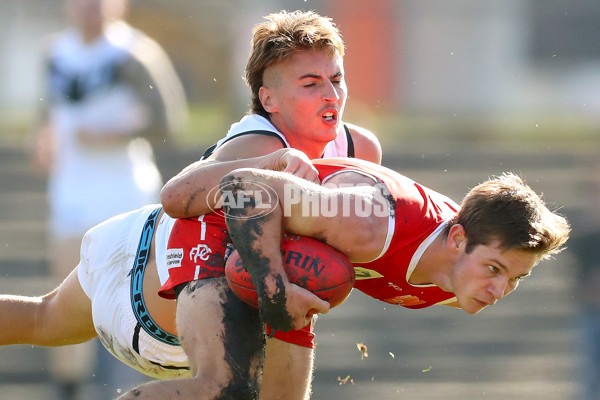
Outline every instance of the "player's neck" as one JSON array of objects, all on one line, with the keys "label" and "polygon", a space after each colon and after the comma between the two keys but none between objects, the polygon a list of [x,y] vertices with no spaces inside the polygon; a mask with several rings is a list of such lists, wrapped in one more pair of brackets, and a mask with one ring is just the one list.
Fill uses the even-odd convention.
[{"label": "player's neck", "polygon": [[325,149],[327,142],[318,141],[314,138],[309,139],[295,134],[288,129],[280,116],[271,114],[269,120],[278,131],[284,135],[291,148],[294,148],[303,152],[311,159],[316,159],[321,158]]},{"label": "player's neck", "polygon": [[89,45],[89,44],[94,42],[95,41],[103,34],[103,30],[91,29],[86,29],[81,31],[81,36],[84,42],[85,43]]},{"label": "player's neck", "polygon": [[294,140],[297,139],[292,136],[294,135],[287,135],[286,138],[290,144],[290,147],[303,151],[310,159],[317,159],[322,157],[325,147],[326,143],[310,143],[306,140]]},{"label": "player's neck", "polygon": [[444,235],[439,235],[428,247],[423,254],[409,280],[410,284],[434,284],[444,290],[449,289],[449,270],[453,262],[453,255],[447,249],[446,239]]}]

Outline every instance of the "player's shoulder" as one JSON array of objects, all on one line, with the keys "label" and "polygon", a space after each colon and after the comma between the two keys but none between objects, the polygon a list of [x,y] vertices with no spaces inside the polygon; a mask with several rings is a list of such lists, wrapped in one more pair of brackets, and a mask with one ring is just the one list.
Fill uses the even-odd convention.
[{"label": "player's shoulder", "polygon": [[133,41],[133,43],[141,48],[141,50],[150,51],[156,53],[162,54],[165,52],[161,46],[156,40],[149,36],[144,32],[138,29],[128,26],[129,31],[130,30]]},{"label": "player's shoulder", "polygon": [[145,64],[155,63],[159,63],[167,56],[164,50],[158,42],[144,32],[133,27],[124,21],[118,21],[110,24],[105,31],[105,35],[109,43],[125,52],[138,61]]},{"label": "player's shoulder", "polygon": [[354,143],[355,153],[355,157],[380,164],[382,157],[382,149],[378,138],[372,131],[360,126],[344,122],[349,131]]},{"label": "player's shoulder", "polygon": [[207,159],[218,160],[224,161],[238,159],[242,153],[244,158],[258,157],[269,154],[284,147],[281,139],[275,136],[249,132],[248,134],[239,135],[230,139],[217,148],[212,153]]},{"label": "player's shoulder", "polygon": [[41,42],[41,52],[46,59],[51,58],[62,57],[77,51],[78,47],[77,42],[78,44],[77,33],[71,28],[49,34],[44,37]]},{"label": "player's shoulder", "polygon": [[49,51],[53,47],[58,45],[65,41],[68,36],[68,32],[64,31],[60,31],[62,32],[57,32],[49,34],[43,37],[41,43],[43,51]]},{"label": "player's shoulder", "polygon": [[231,125],[225,137],[220,140],[206,152],[203,158],[223,160],[239,158],[238,154],[243,154],[244,158],[260,156],[268,154],[285,147],[290,147],[282,134],[273,126],[269,120],[261,116],[254,114],[250,114],[245,116],[239,121]]}]

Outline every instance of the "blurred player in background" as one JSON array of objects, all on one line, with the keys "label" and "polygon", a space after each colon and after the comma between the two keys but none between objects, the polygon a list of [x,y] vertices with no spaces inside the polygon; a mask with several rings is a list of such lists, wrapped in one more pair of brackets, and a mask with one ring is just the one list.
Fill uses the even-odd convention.
[{"label": "blurred player in background", "polygon": [[[132,28],[123,20],[128,7],[127,0],[65,0],[64,8],[71,26],[51,38],[46,48],[46,90],[41,118],[32,154],[33,166],[48,173],[49,217],[49,244],[51,273],[56,283],[61,282],[78,262],[81,238],[88,229],[111,216],[157,201],[162,180],[155,163],[152,144],[161,143],[184,128],[187,112],[186,100],[181,83],[168,57],[158,44],[143,33]],[[51,352],[52,373],[62,388],[61,399],[73,398],[78,384],[91,376],[95,352],[93,347],[79,346]],[[101,382],[114,385],[129,384],[126,374],[114,364],[100,367],[99,373],[109,372],[116,382]]]}]

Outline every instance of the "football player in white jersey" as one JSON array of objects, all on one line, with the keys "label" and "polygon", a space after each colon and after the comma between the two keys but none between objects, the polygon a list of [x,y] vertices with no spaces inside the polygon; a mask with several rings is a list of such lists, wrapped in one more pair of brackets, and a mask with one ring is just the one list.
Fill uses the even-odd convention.
[{"label": "football player in white jersey", "polygon": [[[193,217],[206,212],[201,204],[195,203],[200,185],[205,178],[204,166],[219,164],[226,170],[243,167],[253,167],[259,157],[287,147],[301,150],[311,159],[327,156],[350,156],[377,163],[381,163],[381,147],[375,135],[366,129],[342,121],[348,94],[343,61],[345,49],[340,33],[331,20],[313,12],[283,12],[267,15],[266,20],[254,27],[252,46],[246,69],[246,81],[251,91],[251,103],[249,115],[233,126],[226,137],[206,152],[202,160],[189,166],[167,183],[161,193],[161,200],[167,213],[173,217]],[[314,354],[313,349],[292,344],[274,337],[267,340],[266,360],[262,380],[261,397],[266,398],[302,400],[310,396]],[[217,282],[219,278],[202,281],[207,283],[200,288],[192,278],[173,277],[178,291],[178,320],[186,321],[185,332],[179,332],[189,343],[203,343],[194,325],[203,323],[194,310],[204,309],[211,312],[222,306],[216,302],[203,303],[201,293],[219,294],[224,287]],[[207,364],[202,358],[207,346],[200,345],[189,355],[191,368],[197,372],[186,388],[203,389],[206,383],[213,388],[223,384],[224,390],[240,385],[252,385],[256,381],[246,382],[242,375],[220,375],[215,379],[203,374],[237,370],[235,356],[216,362],[219,367],[207,372]],[[179,391],[180,381],[162,382],[159,391],[151,388],[135,391],[142,399]],[[317,180],[317,172],[310,164],[302,163],[298,157],[297,163],[288,164],[285,171],[310,180]]]}]

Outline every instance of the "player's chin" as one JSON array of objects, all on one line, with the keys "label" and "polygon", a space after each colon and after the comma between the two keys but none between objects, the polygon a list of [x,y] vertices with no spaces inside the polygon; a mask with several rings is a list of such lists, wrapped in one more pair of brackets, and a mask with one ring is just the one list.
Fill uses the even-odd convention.
[{"label": "player's chin", "polygon": [[323,121],[323,125],[321,125],[320,130],[321,136],[324,137],[330,138],[330,140],[334,140],[337,136],[339,125],[340,124],[336,121]]},{"label": "player's chin", "polygon": [[467,314],[474,315],[480,312],[489,305],[485,303],[475,299],[469,299],[469,300],[463,303],[467,303],[465,305],[461,304],[461,307]]}]

